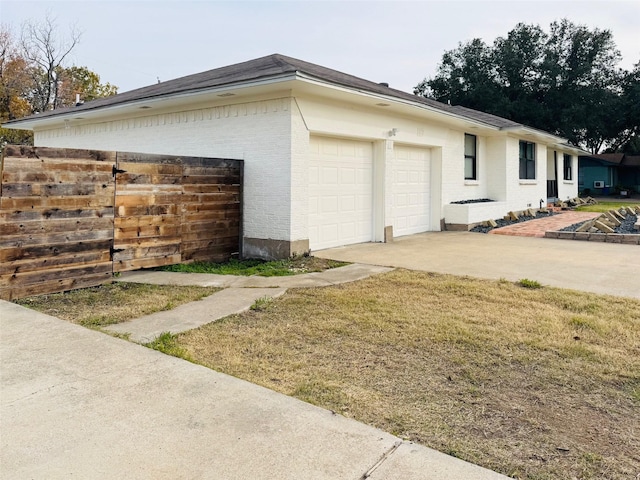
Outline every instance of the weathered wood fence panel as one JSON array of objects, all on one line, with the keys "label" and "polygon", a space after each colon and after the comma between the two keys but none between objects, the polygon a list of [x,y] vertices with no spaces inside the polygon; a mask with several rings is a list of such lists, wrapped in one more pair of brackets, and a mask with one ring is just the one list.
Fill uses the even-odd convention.
[{"label": "weathered wood fence panel", "polygon": [[114,241],[114,271],[118,272],[142,268],[181,263],[180,246],[181,240],[182,166],[175,157],[145,155],[139,154],[118,153],[117,158],[116,214],[114,224],[115,228]]},{"label": "weathered wood fence panel", "polygon": [[2,169],[2,181],[0,185],[0,298],[10,299],[101,284],[112,277],[110,250],[113,244],[114,194],[115,186],[112,173],[116,154],[105,152],[7,146],[3,152]]},{"label": "weathered wood fence panel", "polygon": [[208,260],[216,262],[226,261],[233,253],[241,254],[239,247],[242,243],[242,207],[243,163],[235,160],[221,160],[214,164],[205,159],[193,158],[183,158],[183,176],[182,180],[184,197],[182,205],[182,231],[181,254],[183,261],[193,261]]},{"label": "weathered wood fence panel", "polygon": [[115,235],[114,239],[114,271],[117,272],[199,260],[224,261],[238,253],[241,242],[241,231],[242,161],[218,159],[127,153],[117,152]]},{"label": "weathered wood fence panel", "polygon": [[78,150],[7,146],[3,151],[0,190],[0,298],[11,299],[96,285],[110,280],[114,272],[200,260],[225,261],[235,254],[241,254],[243,161],[232,160]]}]

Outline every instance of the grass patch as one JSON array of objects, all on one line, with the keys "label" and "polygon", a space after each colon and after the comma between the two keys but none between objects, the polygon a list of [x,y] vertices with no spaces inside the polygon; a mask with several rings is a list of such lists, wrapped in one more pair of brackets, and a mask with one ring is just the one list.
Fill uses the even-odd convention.
[{"label": "grass patch", "polygon": [[235,275],[248,276],[255,275],[267,277],[280,276],[285,276],[323,271],[328,269],[340,267],[348,264],[348,263],[308,256],[301,256],[284,260],[272,261],[266,261],[254,259],[240,260],[231,260],[225,263],[197,262],[186,264],[173,265],[159,268],[159,270],[175,272],[221,274],[224,275]]},{"label": "grass patch", "polygon": [[192,361],[186,350],[177,343],[175,335],[174,335],[169,332],[164,332],[151,342],[145,343],[144,346],[161,352],[170,355],[185,359],[185,360]]},{"label": "grass patch", "polygon": [[524,288],[533,289],[538,289],[542,288],[542,285],[538,282],[534,280],[526,279],[526,278],[518,281],[518,285],[519,285]]},{"label": "grass patch", "polygon": [[119,282],[67,292],[30,297],[14,301],[16,303],[65,320],[88,327],[99,327],[122,322],[160,311],[172,309],[182,304],[198,300],[214,293],[221,289],[212,287],[180,286],[166,286]]},{"label": "grass patch", "polygon": [[255,300],[255,302],[250,306],[250,310],[257,311],[261,311],[266,310],[273,299],[271,299],[273,298],[268,296],[264,296]]},{"label": "grass patch", "polygon": [[625,202],[614,202],[604,201],[596,204],[590,205],[584,205],[576,207],[577,212],[578,211],[604,213],[610,210],[617,210],[623,207],[627,209],[631,206],[635,205],[635,203]]},{"label": "grass patch", "polygon": [[550,288],[528,289],[507,281],[491,281],[399,270],[362,281],[324,288],[290,290],[286,295],[270,302],[268,309],[246,312],[171,338],[193,361],[324,407],[411,440],[520,479],[633,479],[640,470],[638,432],[640,428],[640,301]]}]

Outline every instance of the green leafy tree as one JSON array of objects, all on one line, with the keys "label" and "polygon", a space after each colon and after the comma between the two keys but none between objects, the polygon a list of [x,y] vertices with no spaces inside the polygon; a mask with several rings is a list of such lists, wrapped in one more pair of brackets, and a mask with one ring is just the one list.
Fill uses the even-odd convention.
[{"label": "green leafy tree", "polygon": [[432,96],[441,101],[458,104],[492,113],[504,105],[504,100],[497,83],[493,50],[480,39],[474,39],[463,44],[461,43],[457,49],[445,53],[436,75],[433,79],[426,79],[415,87],[414,93],[423,96]]},{"label": "green leafy tree", "polygon": [[609,30],[588,29],[565,19],[551,24],[548,34],[538,26],[520,23],[504,37],[498,37],[490,47],[478,39],[459,45],[457,49],[445,53],[435,76],[422,82],[415,88],[414,93],[488,112],[566,137],[573,143],[596,153],[606,145],[617,145],[635,131],[633,125],[638,125],[637,115],[628,114],[629,110],[639,110],[632,100],[636,94],[637,77],[616,67],[621,59]]},{"label": "green leafy tree", "polygon": [[79,94],[82,101],[87,101],[110,96],[117,94],[117,87],[109,83],[100,83],[100,76],[86,67],[80,66],[73,66],[66,69],[62,69],[59,75],[61,79],[61,84],[59,94],[59,103],[63,106],[71,106],[75,104],[76,98],[76,94]]},{"label": "green leafy tree", "polygon": [[618,143],[613,145],[615,149],[630,154],[636,154],[640,155],[640,60],[634,67],[632,71],[625,76],[623,82],[622,107],[620,112],[624,115],[623,122],[626,128],[618,139]]}]

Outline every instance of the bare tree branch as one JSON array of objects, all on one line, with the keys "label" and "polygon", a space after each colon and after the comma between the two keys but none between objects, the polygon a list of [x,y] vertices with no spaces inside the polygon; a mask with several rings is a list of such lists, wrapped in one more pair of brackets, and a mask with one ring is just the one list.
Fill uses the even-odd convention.
[{"label": "bare tree branch", "polygon": [[71,27],[67,37],[58,37],[56,20],[48,13],[43,22],[28,21],[23,24],[20,42],[23,57],[39,68],[32,69],[31,73],[36,87],[34,93],[33,105],[36,110],[41,111],[55,109],[60,106],[59,91],[60,73],[64,67],[64,61],[80,41],[81,33],[75,26]]}]

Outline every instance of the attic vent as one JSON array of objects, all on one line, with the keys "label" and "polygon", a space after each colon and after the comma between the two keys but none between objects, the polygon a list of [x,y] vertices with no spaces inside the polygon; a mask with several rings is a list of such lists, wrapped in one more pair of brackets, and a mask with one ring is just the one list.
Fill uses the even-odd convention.
[{"label": "attic vent", "polygon": [[216,96],[222,97],[226,97],[235,96],[235,94],[231,93],[223,93],[225,94],[220,94]]},{"label": "attic vent", "polygon": [[385,82],[380,82],[379,85],[385,87],[389,87],[389,83]]},{"label": "attic vent", "polygon": [[390,104],[384,103],[378,103],[375,105],[382,107],[386,107],[390,106]]}]

